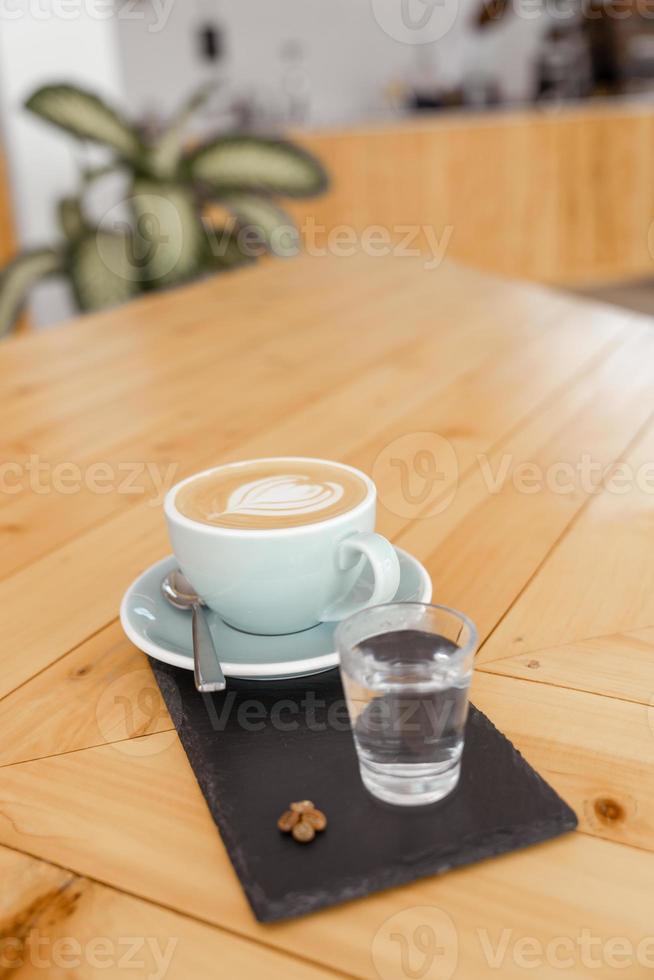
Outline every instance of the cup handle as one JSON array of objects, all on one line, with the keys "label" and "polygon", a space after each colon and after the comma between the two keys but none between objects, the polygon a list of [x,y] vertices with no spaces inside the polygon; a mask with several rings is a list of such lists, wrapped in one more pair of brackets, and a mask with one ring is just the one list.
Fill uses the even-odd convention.
[{"label": "cup handle", "polygon": [[400,567],[397,553],[389,541],[376,532],[357,532],[343,539],[338,546],[337,560],[340,568],[344,570],[348,568],[363,555],[372,567],[374,584],[372,595],[365,601],[357,601],[347,597],[334,603],[325,610],[322,617],[323,621],[334,621],[341,620],[365,608],[391,601],[394,597],[400,584]]}]

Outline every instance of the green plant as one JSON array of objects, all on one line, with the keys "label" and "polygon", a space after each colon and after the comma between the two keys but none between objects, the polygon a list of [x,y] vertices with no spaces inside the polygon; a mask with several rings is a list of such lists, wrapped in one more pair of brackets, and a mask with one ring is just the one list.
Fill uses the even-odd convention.
[{"label": "green plant", "polygon": [[[222,135],[187,150],[184,137],[189,119],[209,95],[207,88],[194,95],[161,133],[147,137],[97,96],[69,84],[42,87],[27,100],[26,109],[82,140],[100,144],[112,150],[113,160],[105,167],[86,172],[79,195],[60,200],[57,213],[64,240],[56,246],[22,252],[0,272],[0,336],[12,328],[32,286],[45,277],[60,275],[68,276],[80,311],[88,311],[116,305],[144,291],[171,286],[204,274],[230,269],[252,260],[264,250],[275,250],[276,238],[281,235],[295,234],[292,220],[275,202],[275,196],[301,197],[317,195],[326,189],[327,177],[323,167],[312,155],[288,141],[245,135]],[[128,182],[120,221],[114,208],[100,223],[89,219],[86,201],[90,184],[115,171],[123,172]],[[207,206],[217,202],[233,217],[224,225],[215,227],[206,219]]]}]

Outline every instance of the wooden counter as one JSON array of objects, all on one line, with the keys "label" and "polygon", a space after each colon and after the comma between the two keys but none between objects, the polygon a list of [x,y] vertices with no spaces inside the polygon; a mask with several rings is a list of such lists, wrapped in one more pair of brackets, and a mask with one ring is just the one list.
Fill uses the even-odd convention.
[{"label": "wooden counter", "polygon": [[562,284],[592,283],[654,275],[654,232],[650,227],[654,217],[654,106],[615,100],[558,109],[476,113],[445,113],[391,124],[300,136],[326,163],[334,178],[334,193],[319,202],[300,203],[293,211],[327,227],[353,226],[360,234],[372,225],[389,229],[397,242],[405,237],[404,226],[416,228],[415,246],[432,248],[422,228],[431,227],[432,238],[446,246],[445,255],[482,269],[511,276]]}]

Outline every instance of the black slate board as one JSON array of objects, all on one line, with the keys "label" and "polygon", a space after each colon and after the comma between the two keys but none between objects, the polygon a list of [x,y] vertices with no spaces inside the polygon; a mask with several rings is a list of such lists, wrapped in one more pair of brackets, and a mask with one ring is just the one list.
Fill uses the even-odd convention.
[{"label": "black slate board", "polygon": [[[192,673],[150,661],[195,774],[256,917],[265,922],[301,915],[313,910],[540,842],[576,828],[576,816],[481,712],[471,706],[459,786],[448,799],[429,807],[397,808],[372,799],[361,783],[338,670],[291,681],[261,683],[228,679],[228,692],[204,697],[195,692]],[[292,800],[310,799],[328,815],[329,827],[307,846],[278,831],[275,822]]]}]

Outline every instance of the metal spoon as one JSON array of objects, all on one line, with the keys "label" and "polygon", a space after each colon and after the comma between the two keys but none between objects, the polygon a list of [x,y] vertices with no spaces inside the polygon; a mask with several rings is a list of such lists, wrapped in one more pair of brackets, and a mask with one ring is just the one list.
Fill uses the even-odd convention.
[{"label": "metal spoon", "polygon": [[193,610],[192,633],[193,640],[195,685],[198,691],[204,693],[225,690],[226,683],[215,646],[207,623],[202,601],[181,571],[177,569],[166,575],[161,584],[161,591],[170,604],[178,610]]}]

